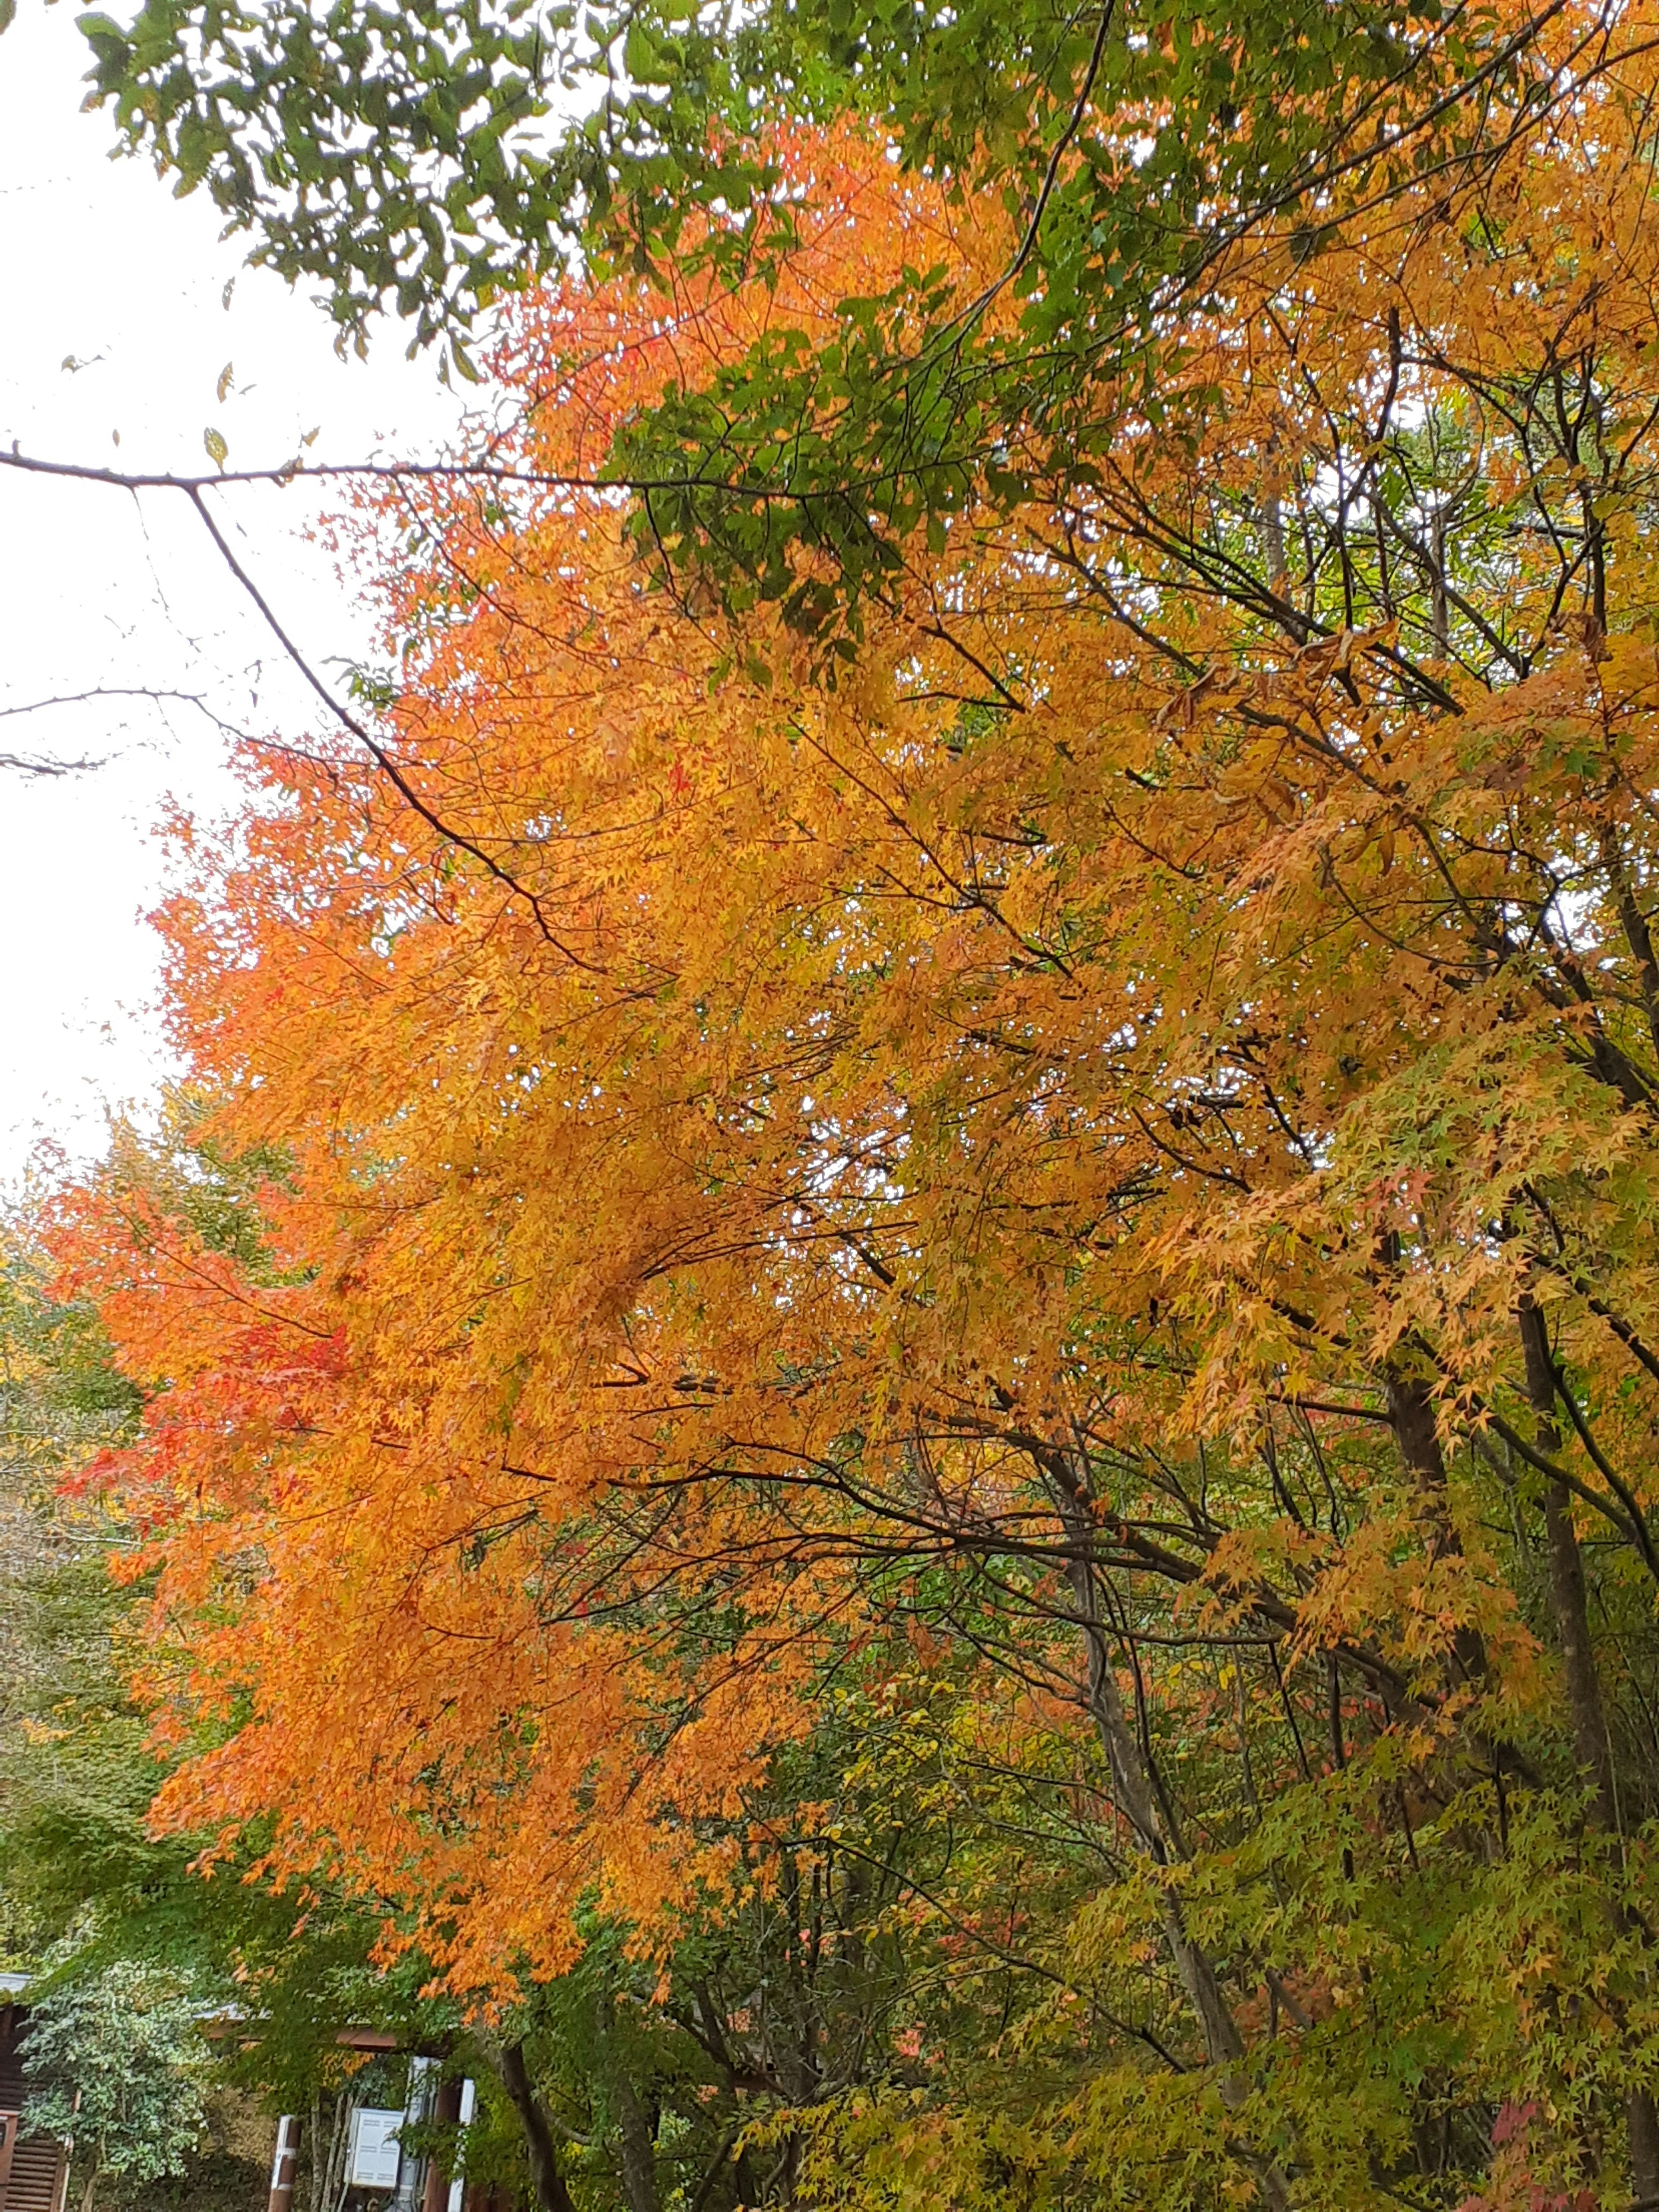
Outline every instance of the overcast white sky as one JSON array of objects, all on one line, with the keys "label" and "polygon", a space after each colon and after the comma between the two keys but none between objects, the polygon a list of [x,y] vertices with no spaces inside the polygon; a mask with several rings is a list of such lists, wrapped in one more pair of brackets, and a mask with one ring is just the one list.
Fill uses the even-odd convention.
[{"label": "overcast white sky", "polygon": [[[0,770],[0,1188],[14,1186],[42,1142],[82,1158],[101,1146],[106,1105],[149,1095],[166,1066],[154,1011],[159,946],[142,919],[164,886],[164,854],[152,833],[168,793],[204,815],[231,803],[223,737],[194,708],[116,699],[25,714],[15,709],[99,687],[147,686],[208,696],[217,712],[251,728],[300,735],[317,720],[179,498],[47,483],[0,468],[0,752],[107,757],[95,772],[50,782]],[[109,122],[79,112],[85,53],[69,1],[25,0],[0,46],[0,447],[139,469],[204,470],[204,431],[220,429],[238,467],[280,465],[316,424],[315,459],[430,453],[453,434],[461,404],[438,384],[433,360],[407,363],[399,331],[386,326],[367,364],[337,360],[324,313],[269,275],[246,270],[204,196],[179,202],[140,163],[108,160]],[[225,493],[221,511],[244,533],[240,550],[315,663],[365,651],[368,621],[303,533],[307,492]],[[216,386],[229,363],[235,387],[222,404]]]}]

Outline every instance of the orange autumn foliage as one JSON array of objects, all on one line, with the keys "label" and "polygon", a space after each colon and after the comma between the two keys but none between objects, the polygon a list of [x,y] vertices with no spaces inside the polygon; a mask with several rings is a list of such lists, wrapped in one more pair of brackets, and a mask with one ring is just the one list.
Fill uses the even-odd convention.
[{"label": "orange autumn foliage", "polygon": [[[811,1729],[824,1669],[994,1561],[984,1675],[1073,1698],[1101,1736],[1126,1819],[1154,1862],[1200,1859],[1221,1814],[1153,1804],[1108,1651],[1106,1589],[1162,1632],[1255,1630],[1318,1677],[1414,1774],[1573,1771],[1573,1725],[1546,1620],[1492,1500],[1560,1479],[1644,1606],[1659,1302],[1650,1197],[1659,1083],[1659,978],[1645,919],[1659,870],[1659,677],[1651,522],[1659,404],[1659,237],[1645,159],[1656,72],[1635,9],[1626,61],[1547,143],[1515,143],[1446,199],[1435,169],[1375,218],[1247,240],[1183,319],[1159,391],[1102,372],[1095,460],[1063,483],[1026,483],[910,555],[832,686],[772,609],[716,613],[690,577],[666,592],[624,536],[623,501],[521,481],[592,471],[617,423],[672,381],[708,386],[757,342],[833,349],[839,300],[937,266],[974,297],[1015,242],[1000,211],[957,204],[848,137],[786,149],[811,216],[780,289],[663,299],[628,283],[527,304],[494,364],[515,419],[488,449],[520,483],[410,488],[365,519],[400,663],[386,718],[417,813],[343,742],[249,750],[249,810],[168,912],[173,1016],[216,1158],[264,1157],[255,1231],[203,1233],[183,1184],[134,1145],[59,1212],[63,1262],[154,1395],[143,1440],[109,1472],[155,1534],[155,1693],[190,1750],[160,1816],[208,1830],[269,1820],[276,1869],[332,1868],[406,1906],[456,1989],[488,1994],[568,1963],[582,1895],[649,1927],[724,1872],[732,1827],[775,1749]],[[1234,2081],[1257,2033],[1170,1906],[1160,1925],[1205,2057]],[[1537,1403],[1520,1315],[1543,1310],[1562,1402]]]}]

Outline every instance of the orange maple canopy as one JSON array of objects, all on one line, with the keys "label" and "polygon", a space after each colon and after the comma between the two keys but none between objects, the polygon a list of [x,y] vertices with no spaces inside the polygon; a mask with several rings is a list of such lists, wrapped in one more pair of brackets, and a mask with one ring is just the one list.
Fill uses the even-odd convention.
[{"label": "orange maple canopy", "polygon": [[[974,300],[1009,256],[1012,229],[846,139],[794,146],[803,238],[776,289],[566,291],[516,311],[493,370],[514,421],[487,449],[509,481],[404,486],[364,520],[398,659],[386,725],[407,799],[346,743],[248,748],[249,808],[167,911],[173,1021],[198,1089],[174,1153],[129,1146],[59,1212],[64,1261],[152,1395],[142,1439],[108,1471],[155,1537],[153,1694],[185,1757],[159,1816],[210,1831],[268,1818],[276,1869],[330,1866],[405,1907],[458,1988],[489,1991],[568,1963],[583,1894],[648,1927],[728,1866],[752,1783],[813,1722],[822,1680],[925,1619],[977,1653],[985,1699],[1044,1728],[1071,1706],[1100,1730],[1129,1821],[1150,1833],[1093,1577],[1121,1571],[1164,1624],[1264,1623],[1291,1664],[1327,1658],[1421,1762],[1533,1741],[1551,1674],[1480,1516],[1492,1421],[1534,1437],[1516,1306],[1547,1304],[1563,1363],[1589,1377],[1611,1459],[1649,1417],[1659,1295],[1642,1215],[1659,1045],[1627,886],[1649,879],[1656,666],[1646,540],[1656,238],[1637,165],[1604,156],[1638,112],[1612,99],[1537,151],[1513,148],[1443,209],[1432,176],[1310,258],[1299,229],[1248,242],[1185,317],[1157,395],[1102,368],[1088,467],[992,496],[914,546],[832,686],[775,607],[719,610],[696,581],[663,590],[619,498],[525,481],[593,474],[618,423],[671,383],[705,389],[757,344],[817,350],[835,406],[854,294],[887,296],[933,270]],[[1538,362],[1583,363],[1609,431],[1592,502],[1539,394]],[[1465,479],[1462,571],[1413,550],[1441,483]],[[1586,512],[1600,536],[1601,611],[1582,610]],[[1593,1473],[1583,1483],[1623,1523],[1638,1577],[1641,1520]],[[1200,1988],[1211,2057],[1229,2049]]]}]

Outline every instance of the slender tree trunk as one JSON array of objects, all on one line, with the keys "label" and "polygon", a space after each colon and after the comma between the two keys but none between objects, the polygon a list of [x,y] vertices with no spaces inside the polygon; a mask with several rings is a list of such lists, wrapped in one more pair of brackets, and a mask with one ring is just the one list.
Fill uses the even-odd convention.
[{"label": "slender tree trunk", "polygon": [[1437,659],[1444,660],[1449,655],[1449,612],[1447,571],[1447,517],[1443,505],[1437,501],[1431,522],[1431,624]]},{"label": "slender tree trunk", "polygon": [[[1139,1741],[1125,1708],[1110,1662],[1100,1609],[1095,1569],[1086,1547],[1093,1531],[1082,1498],[1072,1497],[1064,1509],[1065,1523],[1075,1549],[1066,1570],[1087,1650],[1086,1702],[1112,1774],[1116,1801],[1150,1856],[1162,1866],[1176,1857]],[[1244,2087],[1233,2070],[1246,2057],[1243,2042],[1220,1986],[1212,1961],[1187,1929],[1179,1899],[1168,1888],[1160,1888],[1160,1911],[1166,1945],[1200,2031],[1210,2063],[1220,2069],[1221,2094],[1231,2109],[1243,2101]],[[1246,2153],[1267,2212],[1285,2212],[1289,2203],[1288,2185],[1273,2160]]]},{"label": "slender tree trunk", "polygon": [[1601,856],[1611,885],[1626,943],[1637,968],[1656,1057],[1659,1057],[1659,964],[1648,922],[1637,899],[1624,859],[1616,827],[1609,822],[1601,836]]},{"label": "slender tree trunk", "polygon": [[[1092,1569],[1087,1560],[1074,1562],[1070,1573],[1075,1598],[1083,1612],[1088,1643],[1087,1705],[1109,1765],[1116,1801],[1149,1854],[1160,1865],[1169,1864],[1174,1856],[1136,1735],[1122,1702],[1099,1623]],[[1242,2039],[1222,1994],[1211,1960],[1186,1931],[1178,1901],[1165,1891],[1163,1911],[1165,1933],[1176,1966],[1201,2030],[1210,2061],[1219,2065],[1235,2063],[1243,2056]]]},{"label": "slender tree trunk", "polygon": [[325,2151],[322,2126],[323,2095],[319,2088],[312,2096],[309,2116],[309,2147],[310,2164],[307,2194],[309,2212],[323,2212],[324,2195],[327,2178],[326,2166],[331,2160],[331,2142]]},{"label": "slender tree trunk", "polygon": [[[1431,1559],[1459,1556],[1462,1545],[1449,1516],[1446,1468],[1432,1397],[1420,1376],[1391,1361],[1384,1373],[1385,1393],[1398,1446],[1408,1471],[1417,1479],[1419,1509],[1428,1535]],[[1489,1671],[1483,1637],[1473,1625],[1463,1624],[1454,1632],[1452,1657],[1457,1672],[1470,1687],[1485,1683]],[[1495,1760],[1499,1753],[1489,1744],[1482,1749]]]},{"label": "slender tree trunk", "polygon": [[[1611,1746],[1589,1631],[1586,1582],[1566,1486],[1550,1479],[1544,1495],[1551,1608],[1565,1679],[1576,1759],[1590,1790],[1589,1817],[1604,1838],[1604,1851],[1610,1856],[1617,1830],[1617,1811]],[[1539,1447],[1547,1457],[1556,1458],[1563,1443],[1555,1421],[1555,1373],[1543,1311],[1528,1297],[1518,1313],[1528,1395],[1537,1418]],[[1626,2100],[1626,2132],[1634,2197],[1638,2203],[1659,2199],[1659,2111],[1651,2094],[1637,2089]]]},{"label": "slender tree trunk", "polygon": [[522,2044],[502,2044],[495,2055],[498,2072],[523,2129],[534,2190],[542,2212],[575,2212],[574,2202],[559,2171],[551,2130],[529,2078]]},{"label": "slender tree trunk", "polygon": [[655,2145],[648,2118],[631,2084],[618,2073],[611,2084],[616,2095],[620,2121],[623,2188],[629,2212],[660,2212],[656,2176]]},{"label": "slender tree trunk", "polygon": [[1287,588],[1287,568],[1285,536],[1280,501],[1275,494],[1261,501],[1259,513],[1269,589],[1276,595],[1283,596]]},{"label": "slender tree trunk", "polygon": [[338,2212],[346,2191],[351,2103],[348,2094],[342,2092],[335,2096],[320,2212]]},{"label": "slender tree trunk", "polygon": [[[1589,1632],[1585,1576],[1566,1486],[1551,1479],[1546,1485],[1544,1499],[1549,1589],[1553,1621],[1562,1657],[1577,1764],[1590,1788],[1594,1817],[1601,1829],[1612,1833],[1616,1825],[1611,1753]],[[1555,1398],[1553,1368],[1543,1313],[1529,1300],[1522,1304],[1519,1316],[1528,1395],[1539,1421],[1539,1447],[1547,1457],[1559,1456],[1562,1437],[1553,1419]]]},{"label": "slender tree trunk", "polygon": [[619,2122],[623,2192],[629,2212],[660,2212],[656,2172],[656,2150],[653,2127],[616,2048],[614,2000],[608,1986],[595,1994],[596,2037],[603,2058],[607,2088],[614,2100]]}]

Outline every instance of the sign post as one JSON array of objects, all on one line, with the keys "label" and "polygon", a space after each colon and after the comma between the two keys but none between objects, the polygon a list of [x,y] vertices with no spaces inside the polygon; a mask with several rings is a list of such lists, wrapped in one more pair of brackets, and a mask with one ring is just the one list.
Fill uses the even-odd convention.
[{"label": "sign post", "polygon": [[295,2186],[300,2138],[300,2120],[296,2115],[283,2115],[278,2122],[270,2177],[268,2212],[290,2212]]}]

